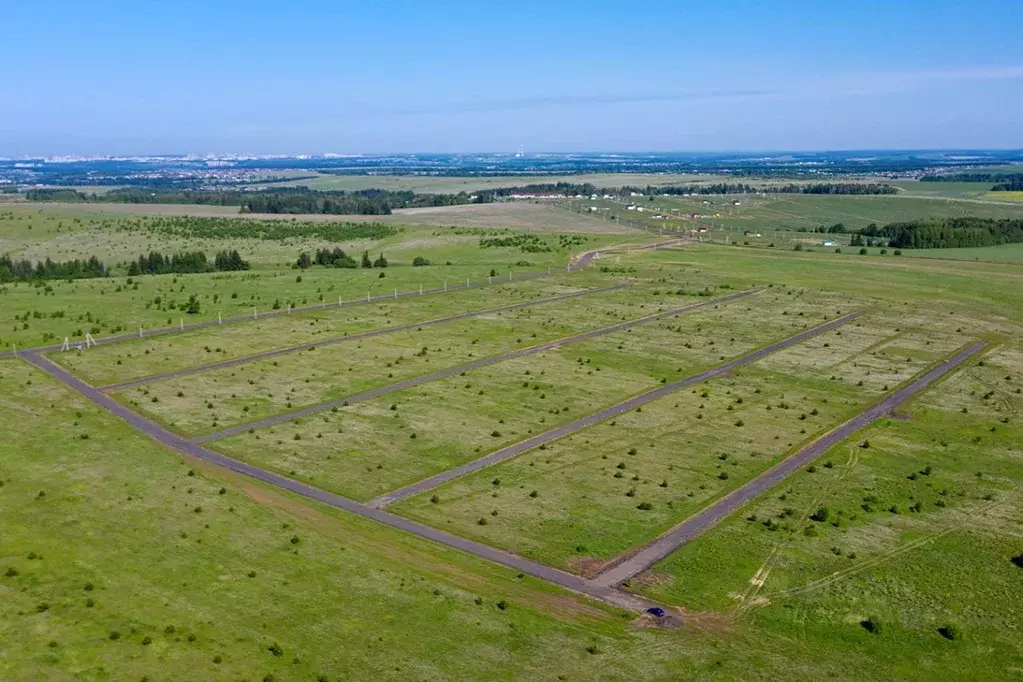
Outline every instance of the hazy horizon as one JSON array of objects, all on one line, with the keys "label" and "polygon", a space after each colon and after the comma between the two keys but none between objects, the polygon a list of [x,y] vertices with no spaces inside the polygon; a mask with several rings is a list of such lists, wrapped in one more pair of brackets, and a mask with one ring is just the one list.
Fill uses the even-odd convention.
[{"label": "hazy horizon", "polygon": [[1015,33],[1023,21],[1023,3],[995,0],[966,5],[952,1],[838,4],[793,1],[780,7],[738,2],[686,7],[678,3],[517,3],[514,7],[451,3],[440,7],[402,1],[385,6],[325,6],[302,0],[285,8],[265,2],[146,6],[110,1],[81,12],[53,12],[38,4],[22,3],[6,9],[7,50],[20,58],[0,84],[0,156],[195,154],[404,154],[515,152],[640,151],[739,152],[1023,149],[1023,132],[1015,114],[1023,107],[1023,60]]},{"label": "hazy horizon", "polygon": [[[71,153],[0,155],[0,160],[51,160],[73,158],[115,159],[119,158],[188,159],[221,158],[280,158],[291,159],[421,157],[467,157],[471,156],[510,157],[521,154],[523,158],[540,158],[550,156],[611,157],[634,158],[648,155],[652,157],[692,157],[715,158],[741,155],[746,158],[768,158],[775,159],[789,155],[869,154],[884,155],[943,155],[956,160],[971,160],[974,154],[1002,155],[1009,154],[1023,154],[1023,147],[953,148],[858,148],[836,149],[721,149],[717,150],[651,149],[597,150],[592,149],[560,150],[475,150],[463,152],[436,150],[413,152],[408,151],[340,153],[329,150],[301,150],[290,152],[264,153],[241,150],[218,152],[194,151],[165,151],[129,153]],[[978,156],[977,161],[987,160]]]}]

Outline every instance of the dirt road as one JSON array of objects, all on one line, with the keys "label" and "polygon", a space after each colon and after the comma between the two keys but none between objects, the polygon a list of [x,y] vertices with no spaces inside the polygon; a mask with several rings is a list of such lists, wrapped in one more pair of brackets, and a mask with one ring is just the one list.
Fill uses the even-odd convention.
[{"label": "dirt road", "polygon": [[811,337],[839,327],[858,317],[862,313],[856,312],[810,329],[698,374],[665,385],[589,415],[501,449],[481,458],[370,500],[367,504],[376,507],[384,507],[434,488],[478,470],[488,467],[516,456],[542,444],[558,439],[604,420],[631,410],[678,390],[713,378],[725,375],[744,365],[751,363],[777,351],[799,343]]},{"label": "dirt road", "polygon": [[934,382],[988,346],[988,342],[980,342],[963,349],[894,392],[875,405],[808,444],[791,456],[684,521],[642,548],[628,553],[609,563],[594,580],[604,586],[616,586],[648,569],[685,544],[697,538],[722,519],[731,515],[746,503],[777,485],[798,470],[802,468],[854,433],[883,417],[925,389]]},{"label": "dirt road", "polygon": [[292,353],[343,343],[362,340],[373,337],[431,326],[518,309],[573,299],[593,294],[614,292],[627,288],[627,283],[617,286],[579,291],[559,296],[533,300],[482,310],[470,311],[444,317],[376,329],[346,336],[334,337],[299,345],[281,348],[223,361],[138,378],[100,387],[103,391],[116,391],[138,385],[239,365]]},{"label": "dirt road", "polygon": [[229,470],[360,516],[494,562],[562,587],[632,611],[641,611],[658,603],[614,588],[598,585],[592,581],[570,573],[417,523],[330,492],[325,491],[223,455],[181,437],[125,407],[103,392],[85,383],[57,364],[38,353],[26,352],[21,357],[85,397],[124,420],[132,426],[167,447]]},{"label": "dirt road", "polygon": [[[240,434],[252,429],[262,428],[308,416],[356,402],[364,401],[404,389],[516,358],[525,357],[633,327],[689,312],[714,306],[754,294],[759,290],[746,290],[718,298],[665,311],[652,315],[581,333],[525,348],[479,359],[424,375],[407,379],[342,398],[225,429],[193,438],[193,442],[207,442]],[[181,373],[169,373],[164,376],[177,376]]]}]

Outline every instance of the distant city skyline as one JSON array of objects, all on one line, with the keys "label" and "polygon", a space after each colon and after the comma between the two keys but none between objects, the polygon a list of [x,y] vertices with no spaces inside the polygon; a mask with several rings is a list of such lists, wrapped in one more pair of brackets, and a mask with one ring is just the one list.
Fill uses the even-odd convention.
[{"label": "distant city skyline", "polygon": [[267,154],[512,153],[662,151],[708,152],[920,149],[1017,149],[1023,147],[1023,58],[1016,33],[1023,20],[1023,3],[999,0],[824,3],[799,0],[782,4],[732,1],[688,6],[681,2],[625,3],[452,3],[323,4],[302,0],[283,6],[263,1],[195,5],[100,2],[81,10],[55,12],[40,3],[19,3],[5,9],[5,49],[17,62],[0,81],[0,157]]}]

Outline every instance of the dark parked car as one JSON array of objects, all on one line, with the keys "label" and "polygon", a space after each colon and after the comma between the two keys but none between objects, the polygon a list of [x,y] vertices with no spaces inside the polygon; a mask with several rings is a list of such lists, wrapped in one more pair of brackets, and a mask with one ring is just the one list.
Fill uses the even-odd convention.
[{"label": "dark parked car", "polygon": [[665,616],[665,610],[659,607],[650,607],[646,609],[646,612],[656,617],[661,617]]}]

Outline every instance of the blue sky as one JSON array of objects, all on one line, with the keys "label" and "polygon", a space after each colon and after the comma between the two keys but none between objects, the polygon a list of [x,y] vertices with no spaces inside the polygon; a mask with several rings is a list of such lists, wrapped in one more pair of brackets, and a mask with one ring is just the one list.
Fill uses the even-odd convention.
[{"label": "blue sky", "polygon": [[90,3],[8,2],[2,9],[5,63],[0,80],[0,156],[36,154],[424,152],[606,150],[762,150],[1023,147],[1023,1],[917,1],[605,2],[286,2],[99,2]]}]

